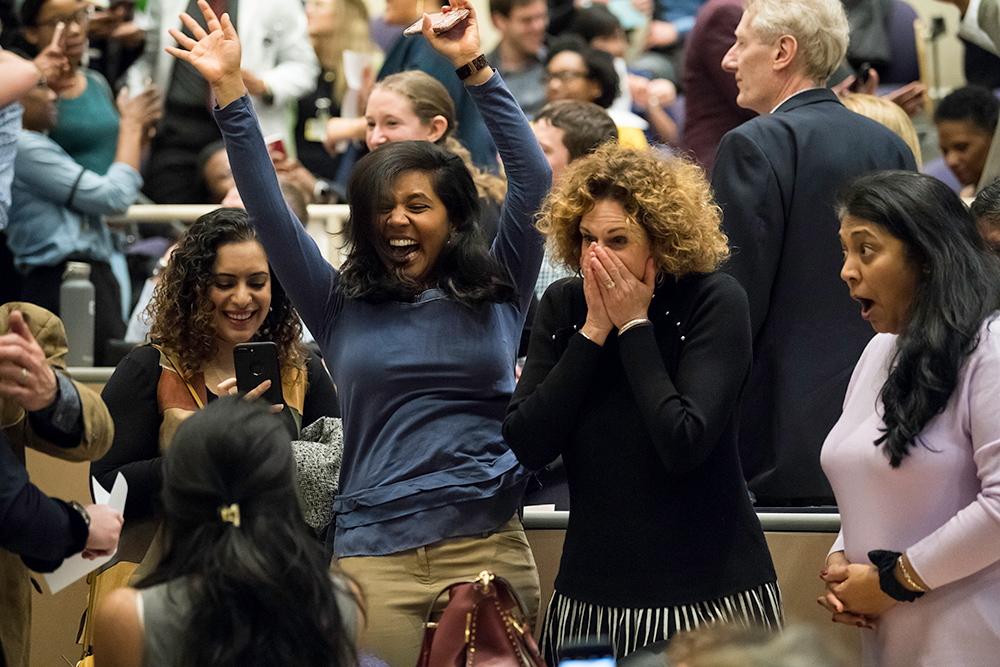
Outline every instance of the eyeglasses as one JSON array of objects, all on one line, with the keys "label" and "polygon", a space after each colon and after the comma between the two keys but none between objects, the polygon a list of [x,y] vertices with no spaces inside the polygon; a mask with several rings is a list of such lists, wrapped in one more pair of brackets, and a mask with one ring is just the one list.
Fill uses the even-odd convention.
[{"label": "eyeglasses", "polygon": [[587,72],[583,72],[572,70],[565,70],[558,72],[552,72],[545,70],[542,75],[541,81],[544,86],[554,79],[559,81],[564,84],[568,84],[577,79],[582,78],[589,78],[589,74]]},{"label": "eyeglasses", "polygon": [[78,10],[70,15],[56,16],[38,24],[41,27],[54,27],[61,22],[67,25],[74,23],[78,26],[83,27],[89,25],[93,12],[93,6],[89,5]]}]

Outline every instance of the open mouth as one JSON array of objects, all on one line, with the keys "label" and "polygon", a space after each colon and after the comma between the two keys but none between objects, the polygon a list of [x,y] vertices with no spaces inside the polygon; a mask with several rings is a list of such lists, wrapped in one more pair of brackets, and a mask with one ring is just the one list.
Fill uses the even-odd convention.
[{"label": "open mouth", "polygon": [[420,247],[419,243],[411,239],[389,239],[389,255],[395,263],[402,264],[408,263],[418,251]]},{"label": "open mouth", "polygon": [[867,320],[871,310],[874,304],[874,301],[870,299],[859,297],[854,297],[854,299],[860,303],[862,307],[862,317]]}]

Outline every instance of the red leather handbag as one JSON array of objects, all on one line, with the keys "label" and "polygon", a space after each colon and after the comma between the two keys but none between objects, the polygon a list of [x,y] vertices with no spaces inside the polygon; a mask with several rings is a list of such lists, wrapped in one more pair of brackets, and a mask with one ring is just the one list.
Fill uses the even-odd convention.
[{"label": "red leather handbag", "polygon": [[[492,667],[547,667],[534,640],[522,605],[516,593],[508,582],[489,571],[483,571],[474,581],[454,583],[442,590],[431,604],[425,619],[425,633],[421,652],[417,667],[473,667],[477,665],[488,665]],[[447,592],[449,600],[438,622],[430,622],[430,616],[439,598]]]}]

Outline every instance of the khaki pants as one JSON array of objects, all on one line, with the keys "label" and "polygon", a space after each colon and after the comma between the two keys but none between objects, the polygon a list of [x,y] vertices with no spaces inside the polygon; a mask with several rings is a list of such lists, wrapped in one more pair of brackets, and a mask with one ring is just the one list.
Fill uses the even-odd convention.
[{"label": "khaki pants", "polygon": [[[449,584],[472,579],[486,568],[507,580],[518,593],[533,629],[537,618],[540,593],[537,569],[520,521],[516,516],[488,537],[467,537],[446,539],[429,545],[385,556],[343,558],[338,561],[339,566],[359,584],[365,601],[365,621],[359,636],[358,650],[384,660],[390,667],[414,667],[418,659],[423,637],[425,615],[432,600]],[[443,595],[434,611],[435,618],[442,612],[448,597]]]}]

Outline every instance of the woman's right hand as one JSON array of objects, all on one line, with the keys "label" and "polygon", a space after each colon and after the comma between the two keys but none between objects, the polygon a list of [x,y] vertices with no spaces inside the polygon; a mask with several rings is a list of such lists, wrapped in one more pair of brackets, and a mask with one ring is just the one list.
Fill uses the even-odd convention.
[{"label": "woman's right hand", "polygon": [[475,10],[470,0],[451,0],[450,7],[444,7],[443,11],[452,11],[466,8],[470,13],[465,20],[446,32],[442,33],[435,33],[432,28],[432,22],[428,14],[423,15],[422,33],[433,48],[447,58],[458,68],[470,62],[482,53],[477,19]]},{"label": "woman's right hand", "polygon": [[56,26],[53,32],[53,36],[49,44],[35,57],[33,61],[40,72],[51,83],[56,83],[73,75],[67,58],[64,53],[66,24],[60,21]]},{"label": "woman's right hand", "polygon": [[165,47],[168,53],[194,66],[211,85],[221,108],[247,93],[241,71],[241,44],[228,13],[218,18],[206,0],[197,0],[206,22],[208,33],[189,14],[181,13],[179,17],[194,37],[194,40],[173,27],[168,31],[181,47]]},{"label": "woman's right hand", "polygon": [[582,332],[587,338],[602,346],[613,326],[609,316],[591,263],[588,259],[596,247],[596,243],[592,243],[581,260],[581,271],[584,282],[584,293],[588,309],[587,316]]},{"label": "woman's right hand", "polygon": [[826,588],[824,595],[818,598],[816,602],[832,613],[832,621],[862,628],[874,629],[873,621],[866,616],[845,611],[845,607],[831,589],[832,586],[847,579],[850,562],[842,551],[835,551],[828,556],[824,570],[820,572],[821,579],[825,582]]}]

